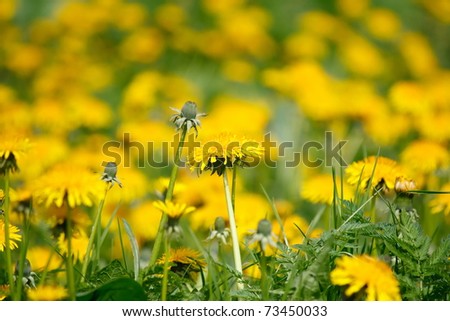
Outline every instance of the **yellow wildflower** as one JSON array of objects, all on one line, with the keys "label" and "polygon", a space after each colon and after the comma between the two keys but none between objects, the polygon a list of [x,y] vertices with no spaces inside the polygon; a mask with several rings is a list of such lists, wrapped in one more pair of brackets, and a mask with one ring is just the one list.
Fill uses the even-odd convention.
[{"label": "yellow wildflower", "polygon": [[29,289],[27,292],[28,299],[35,301],[57,301],[65,299],[68,295],[67,289],[61,286],[55,285],[40,285],[33,289]]},{"label": "yellow wildflower", "polygon": [[387,264],[366,255],[353,257],[345,256],[336,260],[336,268],[330,274],[331,282],[336,285],[344,286],[348,286],[345,292],[346,296],[350,296],[364,290],[367,295],[366,300],[371,301],[377,300],[380,301],[396,301],[401,300],[398,282]]}]

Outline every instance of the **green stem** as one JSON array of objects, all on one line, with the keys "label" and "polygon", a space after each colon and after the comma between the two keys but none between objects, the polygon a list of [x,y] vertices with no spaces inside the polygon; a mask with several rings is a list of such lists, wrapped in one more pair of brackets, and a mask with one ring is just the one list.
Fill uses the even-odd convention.
[{"label": "green stem", "polygon": [[85,260],[84,260],[82,268],[82,275],[86,281],[87,275],[87,269],[91,260],[91,254],[95,239],[97,238],[97,246],[95,258],[99,259],[100,248],[101,230],[101,216],[109,187],[109,182],[106,186],[104,196],[99,205],[97,213],[91,231],[86,252]]},{"label": "green stem", "polygon": [[233,209],[235,212],[235,204],[236,186],[237,168],[237,166],[233,166],[232,177],[231,195],[231,200]]},{"label": "green stem", "polygon": [[67,246],[66,269],[67,283],[69,292],[69,296],[70,300],[75,301],[75,290],[74,269],[73,265],[72,246],[72,211],[69,205],[68,206],[66,229]]},{"label": "green stem", "polygon": [[165,246],[165,256],[163,274],[162,286],[161,295],[161,300],[166,302],[167,298],[168,278],[169,266],[170,245],[169,237],[169,236],[166,237]]},{"label": "green stem", "polygon": [[261,276],[261,282],[262,300],[266,302],[269,298],[269,293],[268,288],[269,290],[268,281],[267,266],[267,262],[265,254],[263,250],[262,243],[261,246],[261,256],[260,260]]},{"label": "green stem", "polygon": [[[371,201],[370,210],[371,221],[374,225],[376,222],[376,196],[374,196]],[[373,241],[372,254],[375,256],[377,256],[377,249],[376,240],[374,237]]]},{"label": "green stem", "polygon": [[16,299],[14,289],[15,283],[14,285],[13,270],[11,253],[10,244],[10,222],[9,218],[10,200],[9,190],[10,188],[10,182],[9,173],[10,172],[6,171],[5,176],[5,188],[4,213],[5,243],[6,265],[6,269],[8,277],[9,289],[12,296],[13,301]]},{"label": "green stem", "polygon": [[[179,143],[176,150],[174,164],[171,174],[169,183],[165,197],[165,200],[168,201],[172,200],[174,188],[178,172],[180,162],[181,158],[181,154],[184,144],[185,139],[187,132],[187,128],[185,125],[182,130]],[[149,267],[153,266],[158,258],[163,239],[165,226],[167,222],[167,213],[162,213],[157,234],[153,247],[151,257],[149,263]]]},{"label": "green stem", "polygon": [[[236,271],[242,276],[242,266],[240,250],[237,231],[235,217],[233,208],[231,195],[230,193],[227,175],[226,170],[223,173],[223,181],[228,213],[232,240],[233,254],[235,266]],[[239,290],[243,289],[243,284],[240,280],[237,283],[237,289]]]},{"label": "green stem", "polygon": [[[23,228],[22,243],[19,260],[18,279],[18,280],[22,280],[24,272],[24,266],[26,258],[26,255],[29,243],[28,233],[29,231],[29,224],[28,215],[25,213],[23,213],[23,222],[22,224]],[[21,300],[22,292],[22,286],[23,286],[22,282],[17,282],[16,296],[17,300]]]}]

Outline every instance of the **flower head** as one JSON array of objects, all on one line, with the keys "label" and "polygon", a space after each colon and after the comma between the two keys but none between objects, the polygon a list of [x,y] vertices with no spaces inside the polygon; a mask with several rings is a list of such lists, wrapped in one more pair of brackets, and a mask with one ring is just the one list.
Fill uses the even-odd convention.
[{"label": "flower head", "polygon": [[446,217],[450,218],[450,183],[447,183],[442,186],[441,190],[442,192],[446,192],[448,193],[439,194],[432,200],[431,200],[429,204],[431,208],[431,213],[436,214],[442,212],[444,213]]},{"label": "flower head", "polygon": [[[86,255],[87,248],[89,240],[86,234],[83,230],[78,229],[73,232],[71,240],[72,252],[73,258],[74,256],[74,261],[78,261],[83,262]],[[58,239],[58,246],[60,250],[62,255],[67,255],[68,251],[68,243],[66,238],[65,233],[61,233]]]},{"label": "flower head", "polygon": [[345,256],[336,260],[336,268],[330,273],[331,282],[336,285],[344,286],[348,286],[345,292],[345,296],[351,296],[361,291],[366,292],[366,301],[396,301],[401,300],[398,282],[387,264],[369,256],[365,255],[356,257]]},{"label": "flower head", "polygon": [[103,197],[104,191],[104,187],[99,180],[97,176],[86,168],[78,166],[73,166],[69,164],[63,164],[56,167],[40,178],[34,187],[34,194],[38,202],[43,204],[47,207],[54,205],[61,207],[66,202],[72,208],[83,205],[90,207],[94,205],[97,201]]},{"label": "flower head", "polygon": [[265,254],[267,249],[267,245],[270,245],[273,249],[277,249],[277,245],[274,239],[275,235],[272,232],[272,226],[271,222],[265,219],[263,219],[259,221],[256,233],[252,235],[250,239],[247,244],[250,246],[255,243],[259,243],[261,249]]},{"label": "flower head", "polygon": [[[341,182],[341,178],[336,178],[336,181],[333,180],[333,176],[330,174],[319,174],[307,179],[304,183],[301,192],[301,197],[313,203],[322,203],[331,205],[335,196],[336,191],[336,197],[340,197],[347,200],[351,199],[353,197],[354,193],[353,189],[345,182]],[[341,183],[342,185],[342,189],[343,195],[341,195]]]},{"label": "flower head", "polygon": [[114,162],[108,162],[105,166],[105,167],[104,171],[100,179],[108,183],[111,183],[111,187],[113,186],[115,182],[118,183],[119,187],[122,188],[122,184],[116,176],[117,172],[117,164]]},{"label": "flower head", "polygon": [[[20,230],[17,227],[13,225],[9,225],[9,236],[10,238],[9,247],[12,251],[13,250],[19,247],[16,241],[21,241],[23,237],[19,234]],[[5,233],[5,225],[3,219],[0,219],[0,252],[4,251],[6,246]]]},{"label": "flower head", "polygon": [[[360,161],[350,164],[346,170],[347,178],[348,176],[347,182],[351,185],[357,185],[359,181],[361,187],[368,188],[372,188],[376,189],[381,188],[386,188],[390,190],[394,188],[397,177],[407,177],[404,171],[396,161],[383,157],[371,156]],[[372,186],[368,186],[370,181]]]},{"label": "flower head", "polygon": [[189,214],[195,211],[195,207],[189,206],[183,203],[175,203],[171,201],[164,201],[166,202],[158,201],[153,202],[153,206],[158,209],[167,214],[168,218],[167,223],[165,227],[167,232],[169,235],[174,234],[180,234],[181,230],[178,223],[181,216]]},{"label": "flower head", "polygon": [[415,172],[422,174],[428,174],[433,172],[438,169],[448,166],[450,159],[450,155],[446,148],[436,142],[423,140],[419,140],[412,143],[402,151],[401,158],[403,164]]},{"label": "flower head", "polygon": [[197,106],[194,102],[188,101],[183,106],[181,110],[170,108],[178,113],[171,116],[171,121],[176,125],[178,130],[186,126],[188,132],[193,127],[198,136],[198,131],[197,127],[200,127],[201,124],[199,119],[196,118],[206,116],[206,113],[197,113]]},{"label": "flower head", "polygon": [[17,163],[18,159],[25,155],[30,146],[28,139],[19,138],[15,137],[14,138],[6,137],[0,137],[0,175],[4,175],[8,172],[14,172],[19,170],[19,167]]},{"label": "flower head", "polygon": [[222,175],[225,169],[235,166],[247,166],[254,165],[263,155],[263,149],[258,142],[246,138],[242,136],[226,133],[222,133],[202,143],[200,147],[195,148],[189,157],[189,163],[192,169],[196,169],[200,172],[207,170],[211,170],[212,174],[217,173],[219,176]]},{"label": "flower head", "polygon": [[216,240],[224,244],[227,244],[227,239],[230,235],[230,229],[226,227],[226,225],[225,220],[221,217],[217,217],[215,220],[214,224],[214,228],[210,233],[210,234],[206,240],[207,241],[211,241]]},{"label": "flower head", "polygon": [[68,296],[68,292],[66,288],[56,285],[38,285],[35,289],[31,289],[27,291],[27,295],[29,300],[36,301],[56,301],[64,299]]}]

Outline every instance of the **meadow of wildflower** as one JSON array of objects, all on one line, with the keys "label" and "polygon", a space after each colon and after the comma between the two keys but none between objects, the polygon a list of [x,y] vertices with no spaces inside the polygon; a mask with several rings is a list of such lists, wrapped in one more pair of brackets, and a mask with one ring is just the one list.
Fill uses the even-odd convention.
[{"label": "meadow of wildflower", "polygon": [[131,300],[135,301],[184,300],[255,300],[276,301],[299,300],[373,300],[448,301],[450,297],[450,0],[370,0],[284,1],[220,0],[135,0],[0,0],[0,300]]}]

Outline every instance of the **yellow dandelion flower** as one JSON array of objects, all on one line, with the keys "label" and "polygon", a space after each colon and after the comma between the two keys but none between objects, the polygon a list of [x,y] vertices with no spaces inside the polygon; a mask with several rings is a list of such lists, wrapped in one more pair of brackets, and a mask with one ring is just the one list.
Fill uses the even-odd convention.
[{"label": "yellow dandelion flower", "polygon": [[[339,198],[343,197],[344,199],[349,200],[354,196],[354,189],[345,182],[341,182],[340,178],[336,176],[335,183],[333,180],[333,176],[330,174],[318,174],[306,179],[301,190],[301,197],[313,203],[317,203],[332,204],[335,195],[334,191],[336,187],[336,196]],[[342,183],[343,195],[341,195],[341,185]]]},{"label": "yellow dandelion flower", "polygon": [[173,218],[178,218],[184,215],[190,214],[191,213],[195,211],[195,207],[189,206],[183,203],[175,203],[171,201],[164,201],[166,202],[159,201],[155,201],[154,203],[153,201],[153,206],[165,213],[170,217]]},{"label": "yellow dandelion flower", "polygon": [[40,285],[33,289],[29,289],[27,292],[28,299],[34,301],[57,301],[65,299],[68,295],[67,289],[61,286],[55,285]]},{"label": "yellow dandelion flower", "polygon": [[[72,250],[72,254],[74,258],[74,261],[78,261],[82,262],[85,258],[88,244],[89,240],[85,232],[78,229],[73,232],[71,242]],[[57,241],[61,254],[67,255],[68,251],[68,247],[67,240],[64,233],[61,233]]]},{"label": "yellow dandelion flower", "polygon": [[346,168],[347,182],[351,185],[357,185],[360,180],[360,187],[367,188],[367,187],[372,176],[371,188],[382,187],[386,187],[389,191],[394,188],[397,177],[408,177],[401,166],[394,160],[384,157],[369,156],[363,160],[352,163]]},{"label": "yellow dandelion flower", "polygon": [[[21,241],[23,237],[19,234],[20,230],[17,227],[13,225],[9,225],[9,239],[10,237],[9,247],[12,251],[13,250],[19,247],[18,246],[17,242]],[[5,233],[5,225],[3,220],[0,220],[0,252],[4,251],[6,246]]]},{"label": "yellow dandelion flower", "polygon": [[401,23],[397,15],[393,11],[382,8],[377,9],[373,9],[368,12],[365,23],[368,30],[373,36],[379,39],[384,40],[394,40],[398,35],[401,29]]},{"label": "yellow dandelion flower", "polygon": [[131,210],[127,217],[128,222],[132,228],[135,235],[139,243],[142,244],[146,241],[152,240],[156,237],[160,220],[160,211],[153,206],[152,202],[146,201],[131,209]]},{"label": "yellow dandelion flower", "polygon": [[351,296],[365,289],[366,301],[397,301],[401,300],[398,282],[391,270],[389,266],[385,263],[369,256],[364,255],[355,257],[345,256],[336,260],[336,268],[330,274],[331,282],[336,285],[344,286],[348,286],[345,292],[345,296]]},{"label": "yellow dandelion flower", "polygon": [[70,164],[62,164],[55,167],[37,181],[34,187],[34,194],[39,204],[43,204],[47,207],[54,205],[61,207],[66,202],[72,208],[83,205],[90,207],[94,205],[97,201],[103,197],[105,187],[103,182],[99,179],[99,175],[94,174],[85,167],[77,166],[73,166]]},{"label": "yellow dandelion flower", "polygon": [[4,137],[0,137],[0,175],[4,175],[8,172],[14,172],[19,170],[18,166],[17,161],[26,154],[30,147],[29,140],[25,138],[15,137],[10,137],[6,136]]},{"label": "yellow dandelion flower", "polygon": [[[169,178],[165,177],[161,177],[155,182],[154,186],[154,190],[158,198],[163,199],[165,199],[170,180]],[[173,197],[175,197],[184,191],[185,191],[186,187],[183,183],[176,182],[173,192]]]},{"label": "yellow dandelion flower", "polygon": [[424,140],[418,140],[413,142],[405,148],[401,154],[401,160],[405,167],[411,168],[411,170],[424,174],[428,174],[438,169],[446,167],[449,163],[450,157],[448,150],[436,142]]},{"label": "yellow dandelion flower", "polygon": [[200,172],[207,170],[211,170],[212,174],[217,173],[219,176],[223,174],[225,168],[236,166],[248,166],[255,165],[263,155],[263,149],[258,142],[234,134],[226,133],[222,133],[202,143],[200,147],[195,148],[189,157],[189,162],[192,170],[196,169]]},{"label": "yellow dandelion flower", "polygon": [[37,247],[32,247],[28,249],[27,254],[27,258],[30,262],[31,266],[32,266],[34,271],[42,271],[46,269],[50,271],[58,269],[62,264],[63,262],[60,256],[56,252],[51,249],[47,247],[41,246],[35,246]]},{"label": "yellow dandelion flower", "polygon": [[[191,265],[196,267],[200,266],[202,267],[206,266],[206,263],[199,252],[195,250],[187,248],[179,248],[177,249],[171,249],[170,254],[168,260],[171,263],[182,265]],[[156,264],[164,264],[165,260],[165,253],[161,258],[157,260]]]},{"label": "yellow dandelion flower", "polygon": [[1,205],[3,201],[5,196],[4,193],[3,189],[0,189],[0,203]]},{"label": "yellow dandelion flower", "polygon": [[[443,212],[446,217],[450,219],[450,194],[439,194],[432,200],[431,200],[429,204],[431,208],[431,213],[436,214],[442,212]],[[449,183],[442,185],[441,191],[446,192],[450,192],[450,183]]]}]

